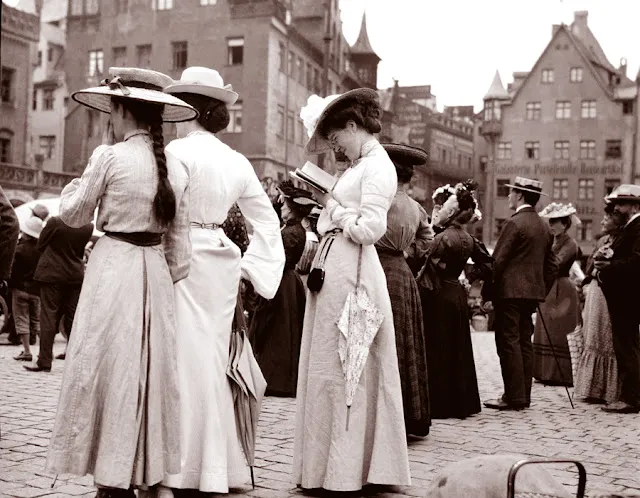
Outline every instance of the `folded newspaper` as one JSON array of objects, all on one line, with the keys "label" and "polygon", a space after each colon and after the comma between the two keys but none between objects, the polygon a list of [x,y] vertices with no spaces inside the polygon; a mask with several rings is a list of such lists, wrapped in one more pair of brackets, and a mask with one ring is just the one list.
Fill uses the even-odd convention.
[{"label": "folded newspaper", "polygon": [[336,178],[329,173],[323,170],[316,165],[308,161],[301,168],[297,168],[291,175],[291,176],[324,193],[330,192],[333,188],[336,182]]}]

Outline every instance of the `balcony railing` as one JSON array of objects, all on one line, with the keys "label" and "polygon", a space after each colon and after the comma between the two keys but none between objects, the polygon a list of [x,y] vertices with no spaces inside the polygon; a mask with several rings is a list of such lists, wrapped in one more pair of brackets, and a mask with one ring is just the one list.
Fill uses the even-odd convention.
[{"label": "balcony railing", "polygon": [[8,188],[23,189],[38,192],[60,193],[64,187],[73,179],[77,177],[77,174],[46,171],[33,168],[6,163],[0,163],[0,185],[4,188]]}]

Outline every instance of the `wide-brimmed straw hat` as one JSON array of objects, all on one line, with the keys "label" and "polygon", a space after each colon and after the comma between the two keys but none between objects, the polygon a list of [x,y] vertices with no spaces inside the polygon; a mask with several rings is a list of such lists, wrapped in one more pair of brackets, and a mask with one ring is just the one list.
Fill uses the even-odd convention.
[{"label": "wide-brimmed straw hat", "polygon": [[[310,155],[323,153],[330,149],[330,145],[327,139],[320,136],[318,132],[322,122],[329,114],[340,111],[347,108],[356,103],[364,103],[366,104],[379,103],[379,97],[377,91],[367,88],[358,88],[339,95],[333,95],[325,98],[323,102],[325,104],[323,108],[319,108],[318,104],[313,104],[312,100],[315,95],[311,96],[308,101],[308,105],[302,109],[300,115],[308,131],[310,137],[305,147],[305,152]],[[314,105],[313,111],[321,111],[316,113],[317,119],[309,118],[309,106]]]},{"label": "wide-brimmed straw hat", "polygon": [[163,104],[164,108],[162,117],[164,122],[181,122],[193,120],[198,117],[198,111],[185,102],[171,95],[163,93],[163,89],[174,82],[170,77],[162,73],[148,69],[112,67],[108,70],[110,78],[104,80],[99,87],[93,87],[77,91],[72,94],[72,99],[81,104],[105,113],[111,113],[111,97],[126,98],[149,103]]},{"label": "wide-brimmed straw hat", "polygon": [[39,217],[35,216],[30,216],[22,225],[21,223],[20,229],[23,233],[32,237],[38,239],[44,227],[44,223]]},{"label": "wide-brimmed straw hat", "polygon": [[234,92],[230,84],[224,85],[224,82],[218,71],[203,67],[190,67],[184,70],[179,81],[174,82],[166,87],[164,91],[169,94],[184,93],[198,94],[216,99],[230,105],[235,103],[238,98],[238,94]]},{"label": "wide-brimmed straw hat", "polygon": [[517,190],[530,192],[548,196],[548,195],[542,192],[543,182],[538,180],[531,179],[523,177],[516,177],[514,183],[515,184],[506,184],[507,187]]},{"label": "wide-brimmed straw hat", "polygon": [[543,210],[539,212],[539,216],[543,218],[552,219],[557,219],[562,218],[571,217],[574,224],[581,224],[581,220],[577,216],[577,212],[575,207],[571,203],[565,204],[553,202],[546,206]]},{"label": "wide-brimmed straw hat", "polygon": [[422,149],[415,147],[402,144],[389,143],[381,144],[386,151],[390,158],[394,163],[406,166],[414,166],[426,164],[429,155]]},{"label": "wide-brimmed straw hat", "polygon": [[609,195],[604,198],[606,202],[640,202],[640,185],[628,184],[621,184],[612,191]]}]

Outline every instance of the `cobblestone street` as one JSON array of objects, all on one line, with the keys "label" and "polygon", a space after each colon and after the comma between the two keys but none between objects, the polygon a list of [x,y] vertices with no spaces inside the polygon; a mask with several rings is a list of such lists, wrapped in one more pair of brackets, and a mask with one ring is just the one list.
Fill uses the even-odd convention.
[{"label": "cobblestone street", "polygon": [[[388,496],[423,496],[426,488],[439,470],[448,463],[483,454],[516,453],[530,456],[576,458],[585,463],[588,475],[587,490],[588,496],[599,496],[608,493],[623,493],[627,496],[640,496],[640,416],[605,414],[599,407],[578,402],[572,411],[563,387],[546,387],[535,383],[532,408],[522,412],[499,412],[484,410],[480,415],[464,420],[434,420],[430,435],[423,440],[409,442],[413,486],[406,488],[393,488],[377,493]],[[55,361],[52,373],[28,373],[11,357],[19,353],[19,347],[0,346],[0,421],[2,433],[0,444],[0,496],[27,498],[40,497],[95,496],[91,477],[77,478],[60,476],[52,489],[53,476],[47,475],[43,469],[50,432],[52,428],[63,367],[63,361]],[[290,481],[293,443],[295,400],[267,398],[263,406],[256,450],[256,490],[247,487],[233,493],[268,498],[303,494]],[[492,333],[474,333],[473,341],[482,400],[494,398],[501,393],[502,386]],[[552,473],[575,491],[576,473],[562,467],[550,467]],[[63,352],[64,343],[58,339],[55,353]]]}]

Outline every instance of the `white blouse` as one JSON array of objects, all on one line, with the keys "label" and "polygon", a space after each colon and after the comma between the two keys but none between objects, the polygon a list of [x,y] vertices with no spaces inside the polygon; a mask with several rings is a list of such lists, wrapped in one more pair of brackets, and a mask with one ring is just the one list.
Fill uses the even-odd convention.
[{"label": "white blouse", "polygon": [[339,179],[332,192],[332,197],[327,203],[326,209],[321,212],[318,224],[318,230],[322,235],[334,229],[342,229],[344,234],[355,243],[366,245],[373,245],[385,234],[387,226],[387,213],[396,193],[397,187],[397,176],[395,168],[387,153],[377,140],[373,139],[362,145],[361,156]]},{"label": "white blouse", "polygon": [[204,131],[195,131],[183,138],[175,140],[168,144],[167,151],[181,160],[187,167],[190,177],[190,222],[221,225],[225,220],[232,205],[237,202],[241,212],[253,229],[253,235],[247,250],[241,260],[242,277],[250,281],[259,294],[268,299],[273,298],[279,286],[284,268],[285,258],[278,217],[251,164],[245,157],[222,142],[214,134]]},{"label": "white blouse", "polygon": [[93,221],[95,212],[98,207],[97,229],[106,232],[143,232],[164,233],[163,242],[167,262],[174,282],[185,278],[188,274],[191,257],[191,247],[188,212],[188,192],[189,176],[184,166],[174,157],[167,153],[168,176],[176,198],[176,217],[166,228],[155,218],[153,204],[157,189],[158,175],[151,137],[147,131],[137,130],[127,134],[123,141],[111,146],[101,145],[95,149],[81,177],[74,180],[62,190],[60,205],[60,217],[68,226],[79,227]]}]

